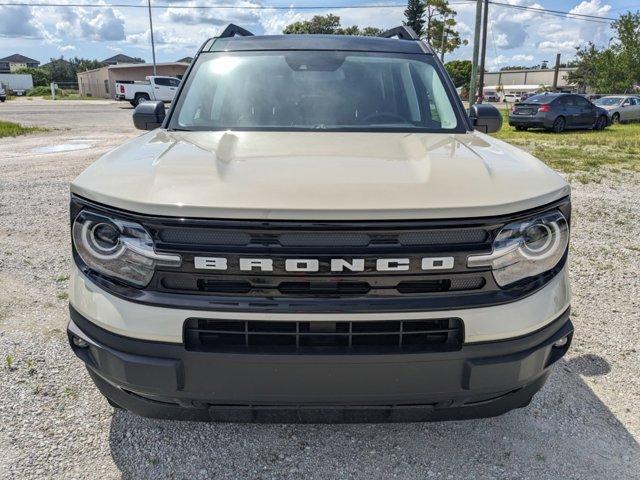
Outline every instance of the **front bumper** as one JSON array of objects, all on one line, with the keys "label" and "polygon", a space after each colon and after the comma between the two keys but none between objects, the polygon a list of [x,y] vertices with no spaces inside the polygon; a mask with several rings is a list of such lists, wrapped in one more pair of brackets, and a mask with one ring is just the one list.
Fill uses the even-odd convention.
[{"label": "front bumper", "polygon": [[[114,403],[143,416],[192,420],[283,422],[420,421],[473,418],[499,415],[515,408],[526,406],[535,392],[541,388],[549,374],[550,366],[565,354],[569,347],[573,331],[568,310],[550,324],[535,332],[515,339],[463,345],[459,351],[415,354],[362,355],[279,355],[195,352],[186,350],[183,345],[139,340],[114,334],[95,325],[72,308],[68,331],[71,347],[79,358],[85,362],[94,381],[103,394]],[[566,336],[567,340],[563,346],[553,346]]]}]

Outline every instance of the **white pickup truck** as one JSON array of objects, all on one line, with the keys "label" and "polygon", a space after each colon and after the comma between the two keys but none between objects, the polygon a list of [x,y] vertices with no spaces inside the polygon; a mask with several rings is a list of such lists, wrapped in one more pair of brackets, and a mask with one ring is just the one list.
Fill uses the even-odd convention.
[{"label": "white pickup truck", "polygon": [[140,102],[152,100],[166,102],[172,101],[177,91],[180,84],[180,79],[174,77],[158,76],[149,76],[143,81],[116,81],[115,96],[116,100],[125,100],[130,102],[133,107],[137,106]]}]

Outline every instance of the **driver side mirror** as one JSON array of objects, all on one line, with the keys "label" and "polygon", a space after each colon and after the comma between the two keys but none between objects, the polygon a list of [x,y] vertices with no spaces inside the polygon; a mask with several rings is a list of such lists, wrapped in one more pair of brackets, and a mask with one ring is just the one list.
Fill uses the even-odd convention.
[{"label": "driver side mirror", "polygon": [[153,102],[143,102],[137,105],[133,114],[133,120],[135,128],[142,130],[152,130],[161,126],[166,116],[164,103],[161,101],[157,101]]},{"label": "driver side mirror", "polygon": [[498,109],[492,105],[484,104],[475,104],[470,109],[469,116],[473,124],[475,129],[483,133],[493,133],[498,131],[502,128],[503,120],[502,115]]}]

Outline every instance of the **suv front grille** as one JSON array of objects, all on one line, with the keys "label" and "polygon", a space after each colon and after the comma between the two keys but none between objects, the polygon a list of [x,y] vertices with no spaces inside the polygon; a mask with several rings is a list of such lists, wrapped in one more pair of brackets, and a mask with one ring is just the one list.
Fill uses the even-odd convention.
[{"label": "suv front grille", "polygon": [[414,353],[457,350],[461,347],[463,340],[463,322],[458,318],[431,319],[425,320],[374,321],[256,321],[191,318],[186,320],[184,327],[184,339],[187,350],[212,352],[275,353],[333,353],[337,354],[404,353]]},{"label": "suv front grille", "polygon": [[163,272],[159,275],[158,282],[164,292],[187,293],[205,295],[222,295],[232,293],[250,296],[317,296],[321,295],[332,296],[367,295],[404,295],[430,293],[456,292],[482,289],[486,283],[485,277],[476,275],[461,275],[439,278],[429,278],[421,277],[417,280],[404,280],[400,278],[366,278],[358,279],[353,277],[338,279],[315,279],[289,277],[279,280],[268,281],[256,276],[241,280],[237,279],[231,280],[221,276],[203,276],[199,274],[186,275]]},{"label": "suv front grille", "polygon": [[[71,203],[72,220],[82,208],[140,223],[151,235],[157,252],[180,255],[182,262],[179,267],[158,266],[149,284],[140,290],[91,271],[75,253],[74,258],[82,271],[101,287],[118,296],[143,304],[195,310],[273,313],[348,313],[444,311],[502,304],[517,300],[541,288],[564,267],[564,260],[549,272],[506,288],[498,286],[489,267],[468,268],[468,256],[491,252],[493,240],[504,225],[532,215],[534,211],[493,217],[425,220],[342,221],[243,220],[161,217],[113,210],[74,196]],[[570,203],[565,199],[538,209],[544,211],[557,207],[569,218]],[[313,262],[313,269],[307,270],[286,267],[290,261]],[[270,262],[271,268],[247,268],[246,261]],[[385,262],[400,262],[404,262],[404,268],[385,268]]]}]

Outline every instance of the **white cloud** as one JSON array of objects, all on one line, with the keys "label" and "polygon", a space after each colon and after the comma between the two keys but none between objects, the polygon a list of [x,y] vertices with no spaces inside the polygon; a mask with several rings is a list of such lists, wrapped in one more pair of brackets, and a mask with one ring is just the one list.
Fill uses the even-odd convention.
[{"label": "white cloud", "polygon": [[63,46],[58,46],[58,50],[62,52],[73,51],[77,50],[75,49],[77,48],[73,45],[61,45]]},{"label": "white cloud", "polygon": [[[260,19],[259,10],[251,7],[259,7],[261,4],[257,2],[246,1],[233,2],[234,6],[243,8],[223,8],[215,9],[191,8],[187,9],[183,8],[170,8],[165,10],[160,16],[163,21],[187,25],[212,25],[220,27],[225,26],[230,23],[235,23],[241,25],[250,25],[257,24]],[[217,3],[224,5],[229,5],[232,3],[227,1],[217,2],[213,2],[205,0],[192,0],[180,3],[180,7],[189,6],[196,7],[200,6],[215,7]]]},{"label": "white cloud", "polygon": [[264,29],[264,33],[268,35],[274,35],[281,34],[284,28],[289,24],[304,20],[305,16],[300,13],[290,10],[284,12],[268,11],[263,11],[260,19],[260,23]]},{"label": "white cloud", "polygon": [[533,55],[523,54],[516,54],[511,57],[512,60],[516,62],[530,62],[534,60],[534,56]]},{"label": "white cloud", "polygon": [[39,38],[40,34],[34,17],[32,11],[29,7],[17,6],[0,6],[0,37],[29,38]]},{"label": "white cloud", "polygon": [[532,55],[526,54],[516,54],[512,56],[507,56],[501,54],[494,58],[490,59],[487,63],[488,68],[498,68],[505,65],[522,64],[530,64],[536,58]]},{"label": "white cloud", "polygon": [[497,47],[505,49],[513,49],[523,46],[528,36],[527,32],[523,27],[521,23],[507,20],[503,20],[493,24],[492,27],[494,32],[495,44]]},{"label": "white cloud", "polygon": [[59,20],[55,24],[55,35],[59,37],[65,37],[99,42],[110,41],[119,41],[125,39],[124,16],[117,10],[113,8],[103,8],[99,9],[83,8],[77,8],[75,9],[59,9]]}]

